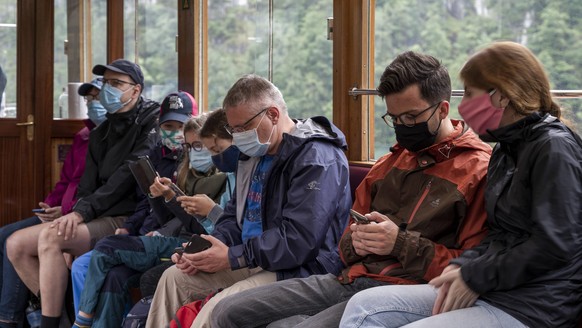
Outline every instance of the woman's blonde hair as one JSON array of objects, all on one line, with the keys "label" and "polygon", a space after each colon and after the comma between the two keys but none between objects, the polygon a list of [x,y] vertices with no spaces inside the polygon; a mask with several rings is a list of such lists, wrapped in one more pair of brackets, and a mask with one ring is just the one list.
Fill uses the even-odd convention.
[{"label": "woman's blonde hair", "polygon": [[561,107],[552,99],[549,80],[541,63],[531,51],[524,46],[514,42],[496,42],[473,55],[465,64],[460,72],[460,78],[465,84],[484,90],[496,89],[507,97],[510,101],[508,106],[520,115],[527,115],[537,112],[548,113],[560,119],[562,115]]},{"label": "woman's blonde hair", "polygon": [[[176,180],[177,184],[180,189],[184,190],[186,185],[186,181],[190,170],[189,165],[189,154],[185,152],[182,155],[183,159],[179,166]],[[207,118],[207,114],[203,113],[195,117],[191,118],[184,124],[183,131],[184,135],[191,132],[197,134],[199,134]]]}]

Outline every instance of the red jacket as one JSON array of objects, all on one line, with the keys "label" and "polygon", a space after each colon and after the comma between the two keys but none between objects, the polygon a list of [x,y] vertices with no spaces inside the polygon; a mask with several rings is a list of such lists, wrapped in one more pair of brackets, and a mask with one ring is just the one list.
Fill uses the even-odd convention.
[{"label": "red jacket", "polygon": [[425,283],[440,274],[452,258],[459,256],[463,250],[476,246],[486,235],[486,213],[484,207],[484,194],[487,168],[492,148],[483,142],[460,121],[453,121],[454,132],[444,140],[418,153],[412,153],[398,145],[392,148],[392,152],[380,158],[357,188],[353,209],[363,214],[375,211],[387,215],[400,229],[392,254],[383,256],[377,255],[359,256],[354,251],[349,227],[345,230],[339,245],[339,251],[346,268],[339,279],[346,283],[363,276],[395,284]]},{"label": "red jacket", "polygon": [[76,201],[76,191],[81,177],[85,169],[85,160],[88,144],[90,131],[95,125],[89,120],[85,120],[86,127],[75,134],[73,142],[69,152],[61,170],[60,178],[52,192],[43,201],[53,207],[61,205],[61,210],[63,215],[71,212],[72,208]]}]

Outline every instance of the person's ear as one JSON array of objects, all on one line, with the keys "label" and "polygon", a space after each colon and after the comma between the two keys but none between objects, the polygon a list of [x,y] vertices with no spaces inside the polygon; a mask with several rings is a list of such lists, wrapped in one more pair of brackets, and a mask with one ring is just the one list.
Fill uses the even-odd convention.
[{"label": "person's ear", "polygon": [[503,93],[499,93],[499,107],[505,109],[508,105],[510,101]]},{"label": "person's ear", "polygon": [[272,107],[268,109],[266,114],[267,116],[271,121],[273,125],[275,125],[277,124],[280,117],[279,109],[275,107]]},{"label": "person's ear", "polygon": [[132,98],[135,98],[140,96],[141,92],[141,86],[140,84],[136,84],[133,88],[132,94]]},{"label": "person's ear", "polygon": [[446,118],[449,116],[450,108],[450,103],[447,101],[442,101],[439,107],[439,113],[438,113],[440,121],[441,120]]}]

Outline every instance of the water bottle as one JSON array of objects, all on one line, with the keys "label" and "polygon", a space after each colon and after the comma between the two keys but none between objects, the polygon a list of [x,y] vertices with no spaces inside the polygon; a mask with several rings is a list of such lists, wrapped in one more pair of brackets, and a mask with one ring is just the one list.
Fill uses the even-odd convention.
[{"label": "water bottle", "polygon": [[29,302],[29,306],[26,309],[26,314],[27,320],[31,328],[39,328],[41,325],[41,313],[40,304],[35,302]]}]

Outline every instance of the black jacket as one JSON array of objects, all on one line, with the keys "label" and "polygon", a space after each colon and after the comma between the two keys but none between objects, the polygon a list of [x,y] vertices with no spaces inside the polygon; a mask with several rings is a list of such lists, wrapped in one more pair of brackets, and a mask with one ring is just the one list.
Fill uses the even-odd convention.
[{"label": "black jacket", "polygon": [[107,114],[107,120],[91,132],[86,161],[86,168],[78,187],[77,196],[78,201],[72,210],[82,215],[85,223],[99,217],[129,215],[135,211],[137,202],[136,182],[128,167],[128,161],[135,161],[139,156],[148,155],[158,142],[157,122],[159,111],[159,106],[157,102],[140,98],[134,108],[124,113]]},{"label": "black jacket", "polygon": [[582,310],[582,144],[579,137],[572,133],[565,125],[549,115],[533,114],[511,125],[490,132],[498,141],[490,161],[485,203],[490,227],[488,235],[481,245],[465,252],[451,263],[462,264],[461,273],[468,286],[480,295],[481,299],[506,312],[530,327],[575,327]]}]

